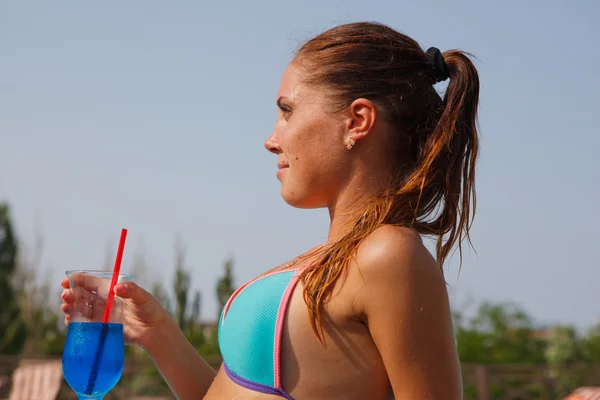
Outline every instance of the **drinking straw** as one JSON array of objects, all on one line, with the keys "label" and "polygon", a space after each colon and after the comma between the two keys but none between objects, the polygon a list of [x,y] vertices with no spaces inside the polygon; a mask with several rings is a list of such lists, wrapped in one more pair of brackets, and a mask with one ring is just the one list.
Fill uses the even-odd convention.
[{"label": "drinking straw", "polygon": [[103,319],[103,323],[108,323],[109,321],[112,308],[114,300],[114,287],[118,280],[123,253],[127,234],[127,230],[122,228],[120,240],[115,263],[112,278],[109,289],[107,302],[105,308]]},{"label": "drinking straw", "polygon": [[103,318],[102,330],[100,336],[99,344],[95,355],[86,391],[86,395],[92,395],[97,377],[100,361],[108,332],[108,324],[114,300],[114,287],[118,280],[127,233],[127,229],[122,229],[121,232],[120,240],[114,267]]}]

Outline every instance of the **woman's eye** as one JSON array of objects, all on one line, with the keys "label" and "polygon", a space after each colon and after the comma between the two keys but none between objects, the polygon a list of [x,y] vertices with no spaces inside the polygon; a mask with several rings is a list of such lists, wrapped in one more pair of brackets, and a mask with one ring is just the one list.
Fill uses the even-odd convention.
[{"label": "woman's eye", "polygon": [[284,118],[285,119],[289,118],[289,117],[292,112],[292,108],[289,106],[278,101],[277,104],[278,107],[281,112],[281,113]]},{"label": "woman's eye", "polygon": [[284,118],[284,119],[288,119],[292,112],[292,110],[288,107],[282,106],[284,107],[280,107],[280,109],[281,113]]}]

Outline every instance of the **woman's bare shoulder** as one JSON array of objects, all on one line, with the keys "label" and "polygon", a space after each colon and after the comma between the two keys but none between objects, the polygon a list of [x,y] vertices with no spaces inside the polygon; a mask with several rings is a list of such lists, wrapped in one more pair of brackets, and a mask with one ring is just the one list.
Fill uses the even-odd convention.
[{"label": "woman's bare shoulder", "polygon": [[389,225],[384,225],[377,229],[363,241],[359,247],[356,258],[356,263],[360,269],[375,270],[372,272],[385,273],[387,269],[392,269],[386,273],[409,272],[415,268],[424,269],[432,269],[440,272],[438,265],[434,258],[425,246],[419,233],[414,230],[409,228]]}]

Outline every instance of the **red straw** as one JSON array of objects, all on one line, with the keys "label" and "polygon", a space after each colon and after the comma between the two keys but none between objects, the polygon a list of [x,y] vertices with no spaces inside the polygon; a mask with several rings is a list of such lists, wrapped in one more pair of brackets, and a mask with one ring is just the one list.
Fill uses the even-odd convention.
[{"label": "red straw", "polygon": [[109,290],[108,297],[104,313],[103,319],[103,323],[108,323],[109,321],[112,308],[114,300],[114,287],[118,280],[123,254],[127,233],[127,229],[122,229],[121,233],[120,240],[115,263],[111,282]]}]

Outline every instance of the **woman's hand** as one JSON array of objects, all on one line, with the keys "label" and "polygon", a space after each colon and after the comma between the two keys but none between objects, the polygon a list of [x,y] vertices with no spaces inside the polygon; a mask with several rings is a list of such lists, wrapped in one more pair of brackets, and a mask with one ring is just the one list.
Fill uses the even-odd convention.
[{"label": "woman's hand", "polygon": [[[149,342],[151,331],[167,321],[170,317],[159,303],[156,298],[133,282],[125,282],[114,286],[115,295],[123,302],[123,309],[121,319],[124,330],[125,343],[139,345],[144,349]],[[100,298],[95,299],[93,309],[82,309],[87,306],[84,299],[89,299],[92,293],[107,293],[108,289],[101,290],[100,285],[108,285],[108,280],[82,274],[71,279],[76,279],[76,290],[71,290],[69,279],[65,278],[60,284],[63,288],[61,309],[65,314],[65,324],[69,323],[71,314],[78,312],[90,319],[101,321],[106,299]]]}]

